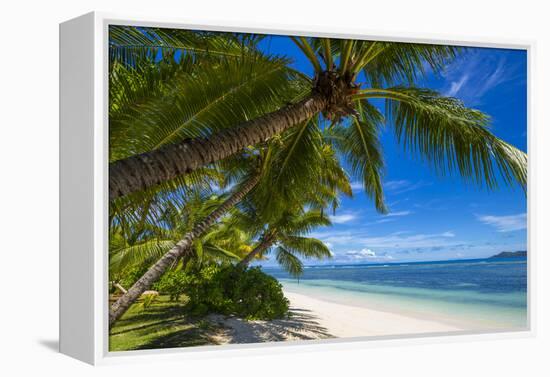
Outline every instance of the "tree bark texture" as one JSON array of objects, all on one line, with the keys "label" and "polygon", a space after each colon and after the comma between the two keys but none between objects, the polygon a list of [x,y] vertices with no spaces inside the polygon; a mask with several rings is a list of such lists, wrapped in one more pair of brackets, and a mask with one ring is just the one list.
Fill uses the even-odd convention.
[{"label": "tree bark texture", "polygon": [[109,166],[109,196],[111,200],[139,191],[144,190],[181,175],[187,174],[199,168],[223,159],[232,155],[248,146],[255,145],[266,140],[308,119],[321,112],[327,105],[327,100],[320,93],[314,93],[299,102],[284,107],[276,111],[246,122],[237,127],[223,130],[207,138],[186,139],[177,143],[166,145],[155,150],[113,162]]}]

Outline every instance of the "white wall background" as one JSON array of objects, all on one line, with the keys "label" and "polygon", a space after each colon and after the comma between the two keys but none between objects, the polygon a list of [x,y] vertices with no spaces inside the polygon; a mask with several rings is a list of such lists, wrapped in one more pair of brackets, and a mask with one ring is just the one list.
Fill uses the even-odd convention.
[{"label": "white wall background", "polygon": [[[550,27],[544,1],[495,1],[465,0],[449,2],[420,0],[362,1],[341,0],[308,2],[295,0],[253,1],[216,1],[120,0],[40,1],[21,0],[2,2],[0,14],[1,41],[0,78],[0,236],[0,374],[5,376],[34,374],[140,376],[194,375],[319,376],[479,376],[550,376],[549,355],[550,346],[549,309],[550,265],[548,236],[549,182],[548,172],[549,148]],[[239,358],[94,368],[56,353],[58,328],[58,65],[58,23],[92,10],[100,10],[134,14],[235,21],[250,20],[258,22],[363,28],[367,32],[413,32],[445,38],[470,37],[518,38],[536,40],[534,106],[533,119],[537,134],[529,157],[536,160],[536,228],[532,228],[538,255],[537,262],[538,336],[528,339],[397,346],[348,351],[300,353],[284,356]]]}]

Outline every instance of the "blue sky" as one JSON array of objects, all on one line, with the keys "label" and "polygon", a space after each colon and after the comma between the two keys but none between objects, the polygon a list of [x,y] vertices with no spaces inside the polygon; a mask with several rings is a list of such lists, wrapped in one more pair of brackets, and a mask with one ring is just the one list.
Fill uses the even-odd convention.
[{"label": "blue sky", "polygon": [[[363,193],[359,182],[353,182],[354,195],[352,199],[344,198],[341,206],[332,218],[333,226],[319,229],[311,234],[325,242],[332,250],[334,258],[326,263],[375,263],[476,258],[486,257],[502,251],[526,250],[526,198],[520,187],[502,187],[490,193],[484,188],[464,184],[458,176],[438,177],[421,161],[404,152],[397,143],[390,126],[382,130],[382,141],[386,164],[384,183],[385,192],[390,211],[388,215],[377,215],[372,203]],[[447,67],[444,73],[439,76],[431,74],[417,84],[460,99],[468,106],[482,110],[492,117],[492,131],[499,137],[525,151],[527,142],[526,129],[527,120],[526,85],[526,52],[517,50],[472,48]],[[262,42],[262,48],[272,53],[292,57],[295,67],[309,74],[313,69],[287,37],[270,37]],[[306,261],[306,264],[319,264],[319,261]]]}]

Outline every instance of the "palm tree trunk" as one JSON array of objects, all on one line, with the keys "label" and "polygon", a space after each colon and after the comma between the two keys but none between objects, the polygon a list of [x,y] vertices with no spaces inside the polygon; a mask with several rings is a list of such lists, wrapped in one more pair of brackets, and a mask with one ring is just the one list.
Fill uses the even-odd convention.
[{"label": "palm tree trunk", "polygon": [[259,244],[239,262],[236,266],[238,268],[242,268],[247,267],[254,257],[255,257],[270,247],[273,243],[273,238],[269,236],[265,238],[264,238],[260,244]]},{"label": "palm tree trunk", "polygon": [[286,106],[276,111],[246,122],[237,127],[223,130],[207,138],[197,138],[184,140],[178,143],[167,145],[155,150],[113,162],[109,166],[109,194],[110,200],[138,191],[146,189],[181,175],[189,173],[199,168],[230,156],[248,146],[258,144],[304,121],[321,112],[327,106],[327,101],[323,95],[317,93],[313,93],[300,102]]},{"label": "palm tree trunk", "polygon": [[259,175],[256,175],[243,185],[241,189],[232,195],[221,205],[203,220],[199,223],[189,232],[171,249],[158,260],[136,283],[111,306],[109,313],[109,322],[110,326],[127,311],[128,308],[140,297],[142,293],[150,288],[153,283],[159,279],[175,260],[189,252],[192,246],[193,240],[201,235],[216,222],[219,218],[243,199],[245,195],[251,191],[259,181]]}]

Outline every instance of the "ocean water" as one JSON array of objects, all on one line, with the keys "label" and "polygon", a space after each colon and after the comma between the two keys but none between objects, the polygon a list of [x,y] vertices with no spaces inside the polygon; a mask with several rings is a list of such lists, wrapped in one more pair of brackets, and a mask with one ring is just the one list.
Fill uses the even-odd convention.
[{"label": "ocean water", "polygon": [[351,265],[314,266],[306,267],[299,280],[293,278],[281,269],[264,267],[264,271],[278,279],[287,291],[305,294],[328,301],[350,305],[361,306],[383,311],[398,312],[415,317],[436,319],[466,330],[519,329],[527,327],[527,258],[492,258],[485,259],[427,262]]}]

